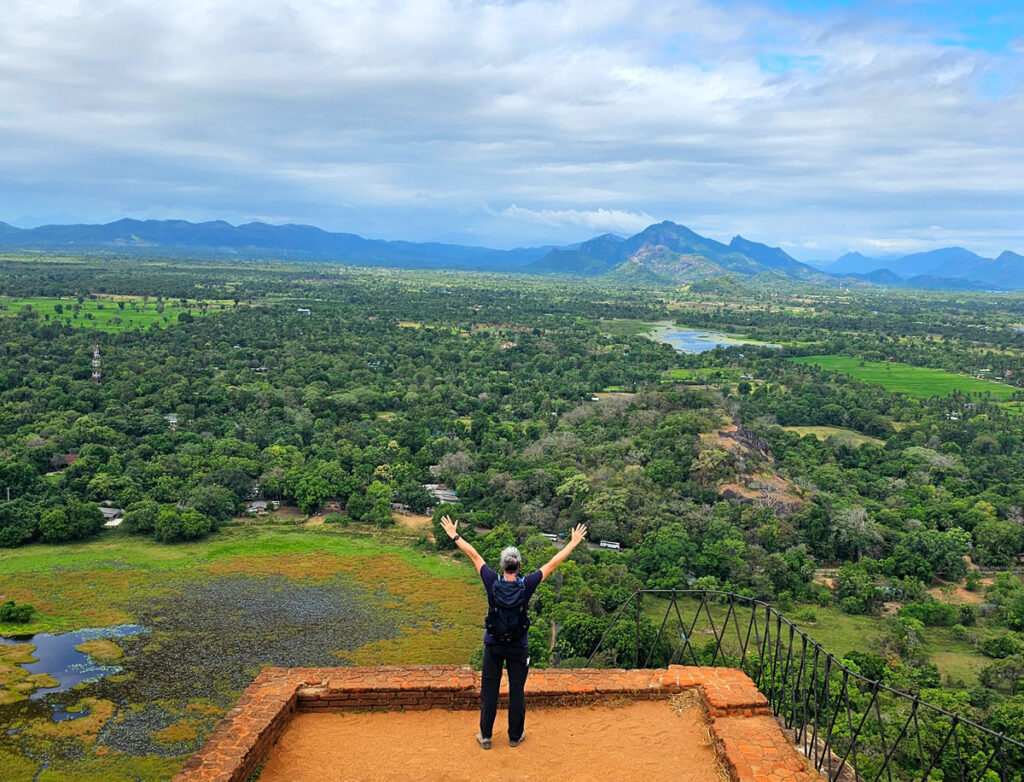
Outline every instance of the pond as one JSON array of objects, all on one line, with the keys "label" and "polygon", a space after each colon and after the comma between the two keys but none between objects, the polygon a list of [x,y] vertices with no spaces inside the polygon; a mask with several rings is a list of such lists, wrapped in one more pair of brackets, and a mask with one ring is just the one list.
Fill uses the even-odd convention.
[{"label": "pond", "polygon": [[82,683],[96,681],[104,677],[122,672],[121,666],[98,663],[88,654],[75,648],[85,642],[100,639],[121,639],[137,636],[148,631],[143,626],[127,624],[102,628],[90,628],[62,634],[40,634],[12,639],[0,639],[0,644],[11,645],[30,644],[36,648],[31,654],[37,661],[20,665],[31,674],[48,674],[59,682],[58,686],[38,689],[29,696],[32,700],[39,700],[49,695],[66,691]]},{"label": "pond", "polygon": [[650,338],[670,345],[680,352],[691,354],[706,352],[718,347],[726,347],[738,345],[755,345],[763,347],[777,348],[781,346],[746,339],[741,336],[703,330],[683,328],[666,323],[660,325],[647,334]]},{"label": "pond", "polygon": [[[136,778],[138,764],[149,764],[145,778],[164,778],[162,769],[173,767],[178,757],[195,751],[214,724],[263,666],[311,666],[344,664],[344,653],[374,642],[399,636],[404,618],[384,603],[385,594],[366,590],[341,575],[316,583],[299,583],[281,576],[228,575],[180,583],[163,595],[130,601],[130,613],[138,623],[13,639],[0,639],[1,648],[30,644],[35,662],[16,661],[27,673],[53,677],[16,702],[0,703],[0,758],[10,751],[50,772],[90,761],[89,747],[99,747],[125,769],[123,775],[109,768],[109,779]],[[111,659],[97,659],[75,649],[85,642]]]}]

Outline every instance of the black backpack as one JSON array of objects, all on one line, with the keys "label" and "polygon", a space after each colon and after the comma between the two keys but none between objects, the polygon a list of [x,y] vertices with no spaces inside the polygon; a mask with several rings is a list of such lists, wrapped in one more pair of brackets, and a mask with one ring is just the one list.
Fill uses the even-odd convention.
[{"label": "black backpack", "polygon": [[520,640],[529,629],[525,583],[520,577],[513,581],[508,581],[499,576],[498,580],[494,582],[488,596],[489,609],[485,622],[487,632],[500,644],[510,644]]}]

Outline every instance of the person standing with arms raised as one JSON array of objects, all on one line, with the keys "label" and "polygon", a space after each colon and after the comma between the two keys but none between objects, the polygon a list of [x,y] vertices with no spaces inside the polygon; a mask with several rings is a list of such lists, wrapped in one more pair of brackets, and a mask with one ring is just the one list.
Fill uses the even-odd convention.
[{"label": "person standing with arms raised", "polygon": [[480,730],[476,738],[482,748],[490,750],[493,725],[496,715],[502,669],[507,667],[509,684],[508,734],[510,747],[517,747],[525,738],[525,700],[524,689],[529,667],[527,606],[538,585],[552,573],[586,537],[587,527],[581,523],[573,529],[568,544],[539,569],[526,576],[521,577],[522,557],[517,547],[506,547],[500,554],[501,576],[488,566],[475,548],[457,533],[457,524],[448,516],[443,516],[440,523],[444,531],[470,560],[480,575],[488,598],[488,612],[484,637],[484,651],[481,678],[481,703]]}]

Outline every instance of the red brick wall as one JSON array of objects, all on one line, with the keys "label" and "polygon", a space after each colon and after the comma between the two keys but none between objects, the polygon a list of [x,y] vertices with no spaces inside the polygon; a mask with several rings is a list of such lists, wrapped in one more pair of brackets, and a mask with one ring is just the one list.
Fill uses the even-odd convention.
[{"label": "red brick wall", "polygon": [[[198,753],[186,763],[174,782],[244,782],[273,745],[296,710],[309,711],[351,709],[374,710],[473,709],[479,706],[479,675],[466,666],[385,666],[356,668],[264,669],[215,729]],[[736,782],[807,782],[813,778],[770,714],[766,699],[743,672],[727,668],[674,666],[657,670],[589,669],[540,669],[531,671],[525,690],[530,708],[580,704],[615,695],[644,699],[666,698],[689,688],[699,688],[724,764]],[[507,700],[507,682],[502,681],[502,700]]]}]

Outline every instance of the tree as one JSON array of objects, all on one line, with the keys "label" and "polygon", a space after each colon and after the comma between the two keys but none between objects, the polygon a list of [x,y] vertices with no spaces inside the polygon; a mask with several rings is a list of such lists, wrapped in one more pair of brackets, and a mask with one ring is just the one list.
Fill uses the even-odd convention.
[{"label": "tree", "polygon": [[154,526],[154,536],[158,541],[167,543],[200,538],[205,536],[213,530],[213,522],[198,511],[189,507],[180,512],[175,506],[165,506],[158,512]]},{"label": "tree", "polygon": [[1006,620],[1007,626],[1011,629],[1019,631],[1024,631],[1024,589],[1018,589],[1014,595],[1008,602],[1006,606]]},{"label": "tree", "polygon": [[933,530],[920,530],[909,533],[893,550],[894,574],[898,576],[913,576],[927,583],[935,576],[956,582],[967,573],[967,565],[962,556],[969,551],[970,535],[960,528],[954,528],[944,532]]},{"label": "tree", "polygon": [[36,513],[29,503],[22,499],[18,499],[10,502],[0,502],[0,547],[12,547],[20,545],[32,539],[38,530],[38,519]]},{"label": "tree", "polygon": [[419,483],[413,480],[409,480],[399,485],[396,489],[394,495],[395,501],[407,506],[415,513],[423,514],[434,502],[433,495]]},{"label": "tree", "polygon": [[212,484],[198,487],[189,494],[188,505],[197,510],[202,514],[216,521],[226,521],[232,518],[237,511],[238,503],[236,494],[226,487]]},{"label": "tree", "polygon": [[979,563],[992,566],[1001,566],[1013,563],[1017,555],[1024,550],[1024,527],[1012,523],[989,518],[979,523],[975,526],[972,534],[976,545],[975,556]]},{"label": "tree", "polygon": [[709,484],[724,480],[731,474],[733,460],[729,453],[723,450],[715,448],[709,448],[699,452],[690,465],[690,471],[695,481],[702,484]]},{"label": "tree", "polygon": [[688,585],[688,570],[694,566],[697,550],[684,527],[680,524],[669,524],[647,534],[637,550],[635,563],[638,570],[646,579],[647,588],[663,589],[684,588]]},{"label": "tree", "polygon": [[103,528],[105,521],[103,514],[95,504],[85,503],[71,500],[62,507],[53,508],[43,513],[39,521],[40,536],[45,542],[52,543],[81,539],[96,534]]},{"label": "tree", "polygon": [[161,507],[159,503],[151,500],[144,500],[128,506],[122,520],[121,529],[132,534],[150,535],[154,532],[156,520]]},{"label": "tree", "polygon": [[357,521],[361,521],[370,513],[373,504],[362,491],[355,491],[349,495],[346,504],[346,512],[349,517]]},{"label": "tree", "polygon": [[295,497],[302,513],[311,513],[332,496],[331,487],[325,479],[316,474],[305,474],[299,480],[295,488]]}]

